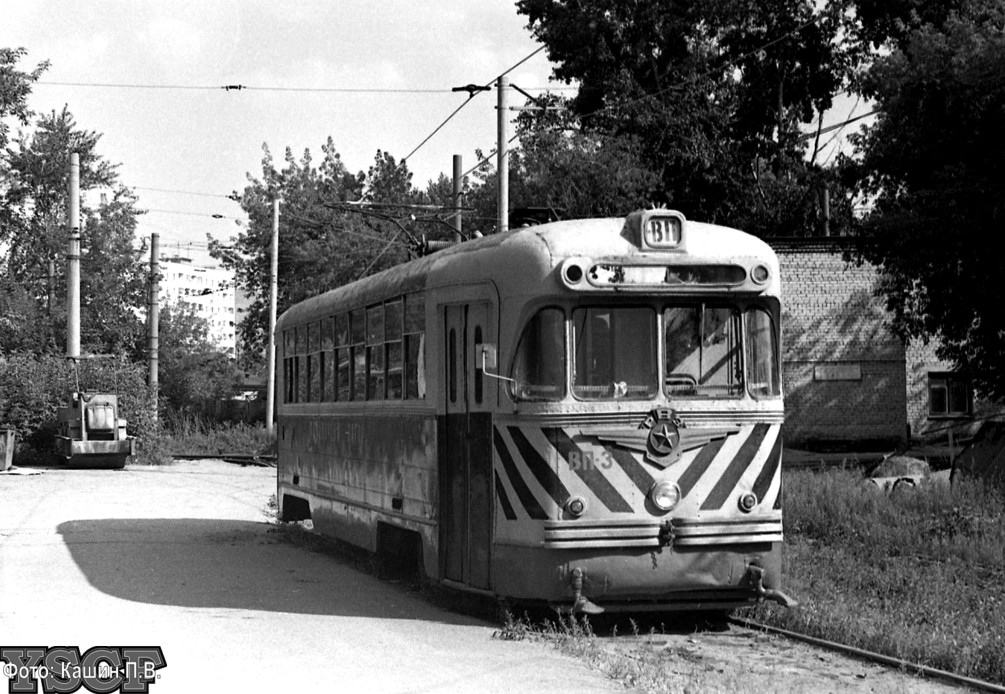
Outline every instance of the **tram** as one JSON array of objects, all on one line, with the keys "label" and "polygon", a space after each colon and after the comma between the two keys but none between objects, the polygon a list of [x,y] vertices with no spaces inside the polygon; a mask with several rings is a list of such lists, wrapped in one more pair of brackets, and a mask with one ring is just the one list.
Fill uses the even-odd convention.
[{"label": "tram", "polygon": [[316,531],[378,553],[415,561],[429,581],[520,603],[545,602],[562,611],[728,610],[764,599],[794,604],[780,589],[782,530],[780,326],[780,280],[776,255],[762,240],[737,230],[689,221],[679,211],[639,210],[626,217],[555,222],[467,241],[299,303],[277,321],[277,499],[282,520],[312,519]]}]

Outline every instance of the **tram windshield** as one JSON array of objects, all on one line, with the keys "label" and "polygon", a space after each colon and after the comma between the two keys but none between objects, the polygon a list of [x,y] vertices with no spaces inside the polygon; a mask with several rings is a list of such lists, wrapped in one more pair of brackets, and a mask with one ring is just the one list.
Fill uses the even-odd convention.
[{"label": "tram windshield", "polygon": [[650,307],[632,308],[589,307],[575,309],[572,313],[572,335],[575,358],[572,385],[574,395],[582,399],[649,399],[658,392],[658,372],[656,350],[656,312]]},{"label": "tram windshield", "polygon": [[[660,394],[661,385],[666,398],[738,398],[747,393],[755,399],[780,395],[777,332],[769,312],[760,307],[689,302],[662,306],[659,311],[650,306],[596,306],[576,307],[568,314],[556,307],[541,309],[528,322],[521,337],[512,371],[511,393],[516,399],[559,400],[566,396],[566,353],[571,361],[571,393],[578,400],[650,400]],[[570,320],[568,333],[571,343],[566,350],[566,315]]]},{"label": "tram windshield", "polygon": [[525,327],[518,346],[516,359],[512,371],[511,392],[517,399],[532,399],[555,400],[565,397],[565,345],[564,312],[557,308],[546,308],[537,312]]},{"label": "tram windshield", "polygon": [[742,394],[743,380],[741,349],[742,320],[738,308],[698,306],[665,307],[663,314],[665,337],[665,384],[668,395],[675,396],[699,395],[714,396],[736,396]]}]

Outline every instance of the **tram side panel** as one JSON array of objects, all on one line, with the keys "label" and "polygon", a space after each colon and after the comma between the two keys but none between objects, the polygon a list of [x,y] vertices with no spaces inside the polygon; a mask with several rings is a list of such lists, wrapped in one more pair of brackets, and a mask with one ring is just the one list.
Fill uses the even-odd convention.
[{"label": "tram side panel", "polygon": [[433,462],[435,458],[435,419],[431,416],[376,411],[319,415],[290,415],[282,419],[280,437],[279,494],[307,500],[315,527],[319,531],[373,551],[376,547],[377,521],[388,521],[419,533],[425,542],[434,542],[434,534],[430,529],[434,521],[436,476]]}]

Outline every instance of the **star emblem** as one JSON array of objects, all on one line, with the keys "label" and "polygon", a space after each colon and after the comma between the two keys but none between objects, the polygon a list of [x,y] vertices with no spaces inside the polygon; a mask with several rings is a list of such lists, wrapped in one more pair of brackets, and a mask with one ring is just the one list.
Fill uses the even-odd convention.
[{"label": "star emblem", "polygon": [[660,422],[650,430],[649,439],[649,444],[653,453],[659,456],[664,456],[670,454],[678,443],[680,439],[679,431],[675,425],[665,422]]}]

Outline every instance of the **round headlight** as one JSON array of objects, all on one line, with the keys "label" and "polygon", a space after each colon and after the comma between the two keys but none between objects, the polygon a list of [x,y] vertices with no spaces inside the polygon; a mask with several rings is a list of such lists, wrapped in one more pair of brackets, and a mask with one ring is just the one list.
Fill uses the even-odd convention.
[{"label": "round headlight", "polygon": [[770,271],[766,265],[758,265],[751,269],[751,279],[758,284],[763,284],[767,282],[770,276]]},{"label": "round headlight", "polygon": [[583,272],[582,267],[576,264],[570,264],[565,269],[565,276],[568,283],[573,284],[578,283],[583,277]]},{"label": "round headlight", "polygon": [[658,508],[664,511],[672,510],[679,502],[681,497],[681,493],[679,488],[675,483],[664,480],[654,484],[649,493],[649,497],[652,503]]}]

